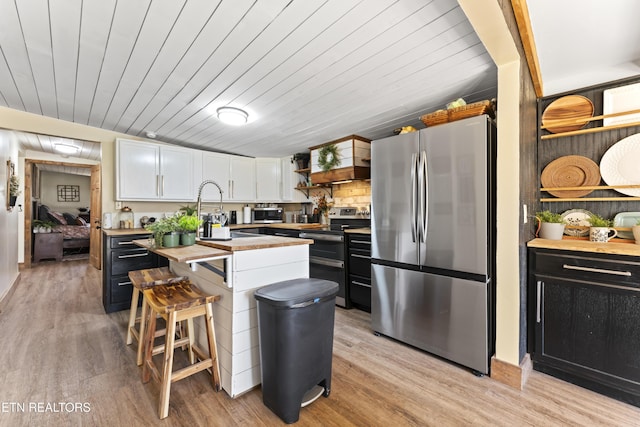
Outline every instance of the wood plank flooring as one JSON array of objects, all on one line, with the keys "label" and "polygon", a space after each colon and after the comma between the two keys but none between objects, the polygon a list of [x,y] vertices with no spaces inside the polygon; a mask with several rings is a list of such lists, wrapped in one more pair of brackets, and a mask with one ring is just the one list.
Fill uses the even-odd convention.
[{"label": "wood plank flooring", "polygon": [[[125,345],[128,311],[105,315],[101,302],[100,273],[84,261],[63,262],[43,262],[31,269],[23,271],[21,282],[0,317],[0,426],[71,425],[94,426],[275,426],[285,424],[263,404],[259,387],[233,400],[224,392],[213,392],[208,372],[202,372],[172,385],[169,417],[162,421],[157,418],[159,387],[153,383],[142,385],[134,347]],[[478,378],[465,369],[384,337],[374,337],[369,327],[370,316],[364,311],[336,309],[332,387],[331,395],[301,409],[299,426],[640,426],[640,409],[534,371],[524,391],[515,390],[486,377]]]}]

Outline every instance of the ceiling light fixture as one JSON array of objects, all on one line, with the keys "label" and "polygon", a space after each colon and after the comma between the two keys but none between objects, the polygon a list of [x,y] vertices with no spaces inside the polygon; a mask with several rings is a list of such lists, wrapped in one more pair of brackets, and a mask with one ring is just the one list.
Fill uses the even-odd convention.
[{"label": "ceiling light fixture", "polygon": [[146,134],[147,137],[151,139],[155,139],[157,136],[157,134],[155,132],[151,131],[147,131]]},{"label": "ceiling light fixture", "polygon": [[58,143],[54,144],[55,149],[60,152],[66,154],[74,154],[80,151],[80,147],[73,145],[69,144]]},{"label": "ceiling light fixture", "polygon": [[227,124],[233,125],[237,126],[246,124],[248,120],[248,113],[243,110],[237,108],[231,107],[221,107],[216,110],[218,119]]}]

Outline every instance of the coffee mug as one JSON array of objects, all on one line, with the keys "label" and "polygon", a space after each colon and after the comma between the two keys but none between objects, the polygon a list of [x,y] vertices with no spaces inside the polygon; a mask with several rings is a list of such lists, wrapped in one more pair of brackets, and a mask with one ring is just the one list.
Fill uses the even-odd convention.
[{"label": "coffee mug", "polygon": [[[617,236],[617,230],[607,227],[590,227],[590,241],[595,242],[603,242],[601,243],[607,242],[611,239]],[[609,234],[613,231],[613,235]]]}]

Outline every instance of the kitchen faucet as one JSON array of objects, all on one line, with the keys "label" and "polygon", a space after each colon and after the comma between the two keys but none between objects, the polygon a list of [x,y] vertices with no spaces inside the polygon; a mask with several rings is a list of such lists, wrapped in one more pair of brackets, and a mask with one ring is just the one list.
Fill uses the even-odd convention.
[{"label": "kitchen faucet", "polygon": [[201,195],[203,188],[206,184],[212,184],[216,186],[219,191],[220,195],[220,212],[223,213],[223,209],[222,198],[223,191],[221,188],[215,181],[211,180],[204,180],[200,185],[198,190],[197,203],[197,218],[201,219]]}]

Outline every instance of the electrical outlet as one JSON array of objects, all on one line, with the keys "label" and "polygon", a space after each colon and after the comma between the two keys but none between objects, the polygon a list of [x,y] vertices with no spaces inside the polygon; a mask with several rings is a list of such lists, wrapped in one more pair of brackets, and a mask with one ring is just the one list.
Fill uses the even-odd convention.
[{"label": "electrical outlet", "polygon": [[528,209],[526,204],[523,204],[523,223],[526,224],[527,224],[528,220]]},{"label": "electrical outlet", "polygon": [[115,204],[115,209],[122,209],[122,202],[120,201],[116,201]]}]

